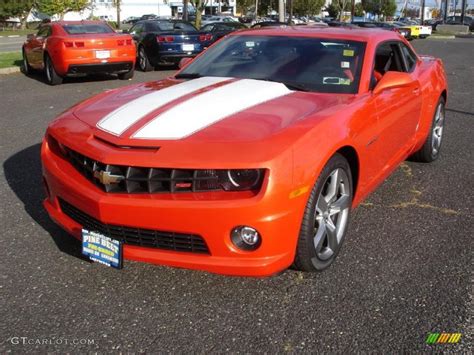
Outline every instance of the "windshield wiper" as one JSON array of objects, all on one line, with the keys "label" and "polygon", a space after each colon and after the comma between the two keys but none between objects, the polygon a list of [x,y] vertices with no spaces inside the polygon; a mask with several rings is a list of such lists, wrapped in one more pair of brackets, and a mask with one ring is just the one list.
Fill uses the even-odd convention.
[{"label": "windshield wiper", "polygon": [[198,73],[182,73],[175,76],[175,79],[191,79],[200,78],[202,75]]},{"label": "windshield wiper", "polygon": [[293,90],[299,91],[306,92],[312,91],[308,86],[302,83],[290,81],[283,81],[267,78],[252,78],[255,80],[259,80],[273,82],[280,83],[286,86],[288,89]]}]

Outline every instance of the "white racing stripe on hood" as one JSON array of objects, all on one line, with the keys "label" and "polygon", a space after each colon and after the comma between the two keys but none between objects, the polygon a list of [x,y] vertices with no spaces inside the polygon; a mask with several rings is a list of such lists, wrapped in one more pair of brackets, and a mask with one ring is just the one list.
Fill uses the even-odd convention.
[{"label": "white racing stripe on hood", "polygon": [[280,83],[271,82],[247,79],[243,79],[193,97],[166,111],[158,116],[136,132],[131,138],[146,139],[180,139],[188,136],[227,117],[261,103],[286,95],[292,92],[284,85]]},{"label": "white racing stripe on hood", "polygon": [[231,79],[223,77],[203,77],[171,86],[161,90],[150,93],[133,100],[114,110],[97,123],[97,127],[110,133],[118,136],[149,113],[161,107],[174,100],[198,90]]}]

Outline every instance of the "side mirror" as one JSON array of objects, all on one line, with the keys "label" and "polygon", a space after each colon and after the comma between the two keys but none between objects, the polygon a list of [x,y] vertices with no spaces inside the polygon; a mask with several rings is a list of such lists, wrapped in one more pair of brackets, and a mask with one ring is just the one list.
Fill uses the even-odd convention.
[{"label": "side mirror", "polygon": [[403,72],[387,71],[383,76],[374,88],[373,93],[377,94],[387,89],[395,88],[399,87],[403,87],[411,85],[414,81],[410,75],[410,74]]},{"label": "side mirror", "polygon": [[34,39],[36,36],[35,34],[28,34],[27,37],[28,42],[29,41]]},{"label": "side mirror", "polygon": [[187,65],[188,64],[194,59],[190,57],[184,57],[186,58],[182,58],[179,63],[178,66],[180,69]]}]

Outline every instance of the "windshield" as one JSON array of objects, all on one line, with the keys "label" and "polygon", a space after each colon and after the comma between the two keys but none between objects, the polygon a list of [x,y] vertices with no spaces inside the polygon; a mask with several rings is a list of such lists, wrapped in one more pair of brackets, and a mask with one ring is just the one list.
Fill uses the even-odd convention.
[{"label": "windshield", "polygon": [[180,30],[185,31],[189,31],[194,32],[198,30],[195,27],[188,23],[184,22],[149,22],[151,23],[147,23],[147,30],[152,31],[178,31]]},{"label": "windshield", "polygon": [[194,78],[202,76],[217,76],[265,80],[279,82],[286,84],[293,89],[326,93],[357,93],[362,63],[365,47],[365,43],[340,40],[333,40],[318,38],[276,36],[253,36],[242,35],[227,37],[219,42],[194,61],[175,77],[180,78]]},{"label": "windshield", "polygon": [[66,32],[71,35],[80,34],[94,34],[107,33],[111,33],[115,32],[107,25],[103,24],[66,24],[68,25],[63,25],[63,27]]}]

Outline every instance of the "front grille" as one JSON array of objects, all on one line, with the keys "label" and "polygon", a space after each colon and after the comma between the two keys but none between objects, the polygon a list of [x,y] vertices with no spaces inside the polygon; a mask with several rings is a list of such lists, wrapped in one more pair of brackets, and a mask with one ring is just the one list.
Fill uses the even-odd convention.
[{"label": "front grille", "polygon": [[[66,157],[78,171],[97,186],[106,192],[119,193],[165,193],[188,192],[194,192],[216,190],[222,190],[221,185],[217,183],[218,177],[216,174],[215,178],[206,175],[206,170],[157,168],[137,167],[117,165],[110,165],[99,162],[68,148],[64,147],[66,153]],[[214,179],[216,181],[215,186],[208,183]],[[104,178],[113,180],[108,183]]]},{"label": "front grille", "polygon": [[204,254],[210,254],[207,246],[203,238],[199,235],[169,232],[129,227],[117,225],[105,224],[81,211],[67,202],[58,198],[62,212],[86,229],[91,231],[95,231],[114,239],[121,241],[125,244],[151,248]]}]

